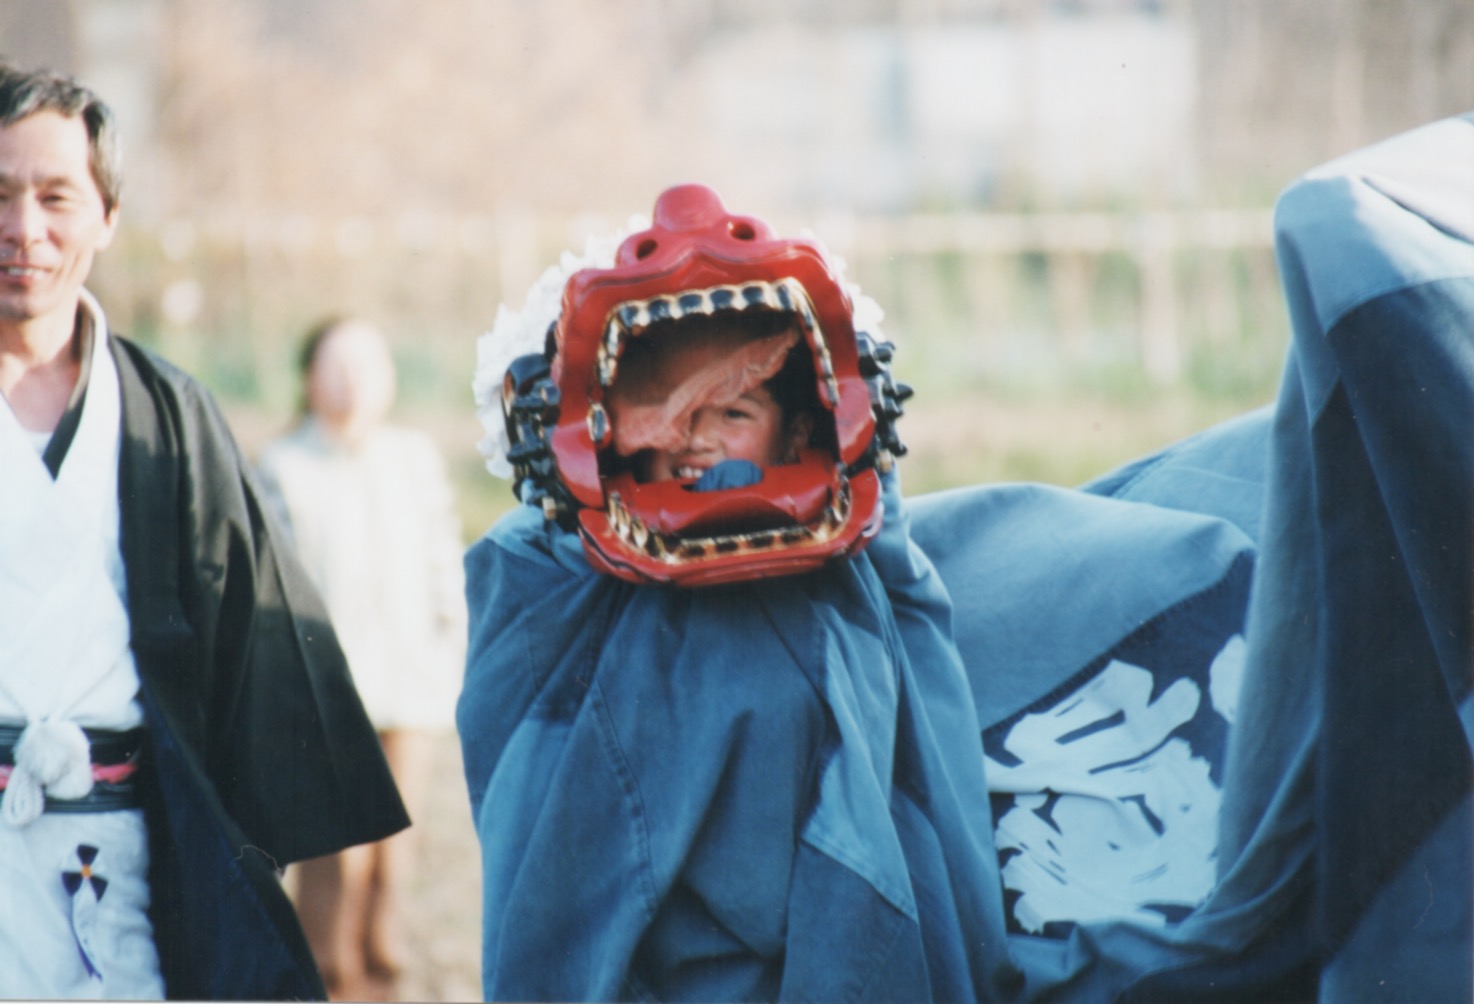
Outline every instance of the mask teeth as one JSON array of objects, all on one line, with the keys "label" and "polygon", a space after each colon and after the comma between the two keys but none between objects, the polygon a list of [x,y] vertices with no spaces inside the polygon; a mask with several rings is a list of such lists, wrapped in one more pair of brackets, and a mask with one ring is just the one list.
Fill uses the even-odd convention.
[{"label": "mask teeth", "polygon": [[607,510],[610,525],[617,537],[628,545],[644,551],[654,557],[663,558],[667,555],[665,545],[659,534],[653,533],[643,521],[625,506],[619,493],[613,492],[608,499]]},{"label": "mask teeth", "polygon": [[804,288],[795,280],[789,278],[771,282],[760,281],[736,285],[725,285],[636,301],[627,301],[616,308],[607,326],[601,349],[611,356],[618,357],[626,334],[638,336],[652,323],[663,320],[678,320],[692,316],[708,316],[727,310],[767,309],[796,315],[807,330],[819,333],[815,316]]},{"label": "mask teeth", "polygon": [[659,560],[665,561],[669,560],[669,555],[664,538],[660,535],[652,532],[648,536],[643,545],[647,554]]},{"label": "mask teeth", "polygon": [[808,296],[801,284],[790,277],[773,282],[763,281],[686,291],[676,295],[626,302],[618,306],[608,322],[596,359],[598,381],[603,388],[612,386],[617,376],[618,362],[626,337],[637,337],[653,322],[666,319],[677,320],[693,316],[710,316],[723,311],[770,310],[793,314],[812,343],[822,394],[830,408],[838,408],[839,394],[831,353]]},{"label": "mask teeth", "polygon": [[630,514],[624,505],[621,495],[617,492],[610,492],[607,502],[607,513],[610,525],[618,536],[622,537],[628,532]]},{"label": "mask teeth", "polygon": [[600,403],[593,403],[590,407],[586,420],[590,438],[596,448],[602,448],[608,444],[611,433],[611,428],[607,413]]},{"label": "mask teeth", "polygon": [[839,403],[839,392],[831,354],[822,329],[818,324],[808,297],[800,284],[789,278],[781,283],[776,295],[785,304],[784,308],[795,314],[811,342],[815,359],[815,364],[825,402],[832,409],[837,408]]},{"label": "mask teeth", "polygon": [[651,322],[646,301],[629,301],[619,306],[616,311],[617,318],[624,330],[633,333],[637,333],[642,330]]},{"label": "mask teeth", "polygon": [[651,535],[646,525],[632,514],[631,516],[629,538],[636,547],[644,549]]},{"label": "mask teeth", "polygon": [[796,280],[790,278],[772,282],[754,282],[738,285],[726,285],[637,301],[627,301],[616,308],[608,323],[600,348],[600,360],[603,365],[605,355],[617,361],[627,335],[638,336],[652,323],[662,320],[678,320],[693,316],[710,316],[723,311],[770,310],[795,315],[806,331],[811,332],[817,345],[827,354],[827,348],[807,294]]},{"label": "mask teeth", "polygon": [[627,546],[664,562],[675,564],[734,554],[751,554],[781,550],[828,541],[842,530],[850,515],[851,499],[847,480],[842,480],[835,499],[813,524],[739,534],[697,538],[666,538],[650,529],[639,517],[627,508],[618,492],[611,492],[606,505],[609,525],[614,535]]},{"label": "mask teeth", "polygon": [[612,386],[617,376],[618,362],[622,348],[623,328],[617,321],[611,320],[607,327],[604,340],[599,344],[596,362],[598,379],[601,386],[606,387]]},{"label": "mask teeth", "polygon": [[819,340],[822,341],[822,331],[819,327],[811,305],[806,294],[799,297],[798,315],[805,330],[814,332]]},{"label": "mask teeth", "polygon": [[777,547],[784,547],[798,546],[807,543],[815,538],[815,533],[807,526],[784,529],[778,536]]},{"label": "mask teeth", "polygon": [[764,307],[775,310],[782,309],[773,284],[764,282],[745,285],[740,288],[739,295],[743,309],[751,309]]}]

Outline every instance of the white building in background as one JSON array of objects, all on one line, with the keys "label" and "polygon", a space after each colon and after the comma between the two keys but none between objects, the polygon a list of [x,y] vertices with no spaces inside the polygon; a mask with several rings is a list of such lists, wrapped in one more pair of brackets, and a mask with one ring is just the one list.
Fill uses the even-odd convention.
[{"label": "white building in background", "polygon": [[1190,194],[1194,179],[1192,150],[1197,71],[1192,23],[1139,7],[1096,15],[1064,14],[945,23],[854,24],[821,30],[793,23],[734,26],[706,38],[685,69],[694,83],[682,112],[688,120],[723,123],[708,139],[720,159],[743,159],[753,149],[766,151],[752,166],[770,175],[762,180],[802,203],[843,205],[860,211],[977,206],[1004,194],[1031,202],[1125,201]]},{"label": "white building in background", "polygon": [[[1467,106],[1474,8],[1467,0],[1126,0],[618,0],[585,0],[608,21],[616,11],[631,27],[635,48],[604,55],[607,87],[646,87],[652,138],[666,122],[706,160],[676,165],[705,178],[712,163],[729,163],[751,205],[836,206],[864,212],[988,205],[1001,196],[1010,206],[1195,201],[1199,190],[1252,175],[1266,199],[1284,179],[1334,153]],[[3,0],[0,4],[0,54],[81,72],[117,105],[136,156],[132,178],[169,179],[168,164],[144,164],[160,95],[155,80],[172,11],[197,8],[192,0]],[[306,30],[361,0],[229,0],[220,10],[247,11],[270,44],[293,39],[306,59],[329,59],[334,45]],[[425,17],[519,10],[521,0],[436,0],[416,7]],[[129,193],[137,211],[154,200],[141,187]],[[622,75],[634,64],[655,74]],[[486,99],[519,101],[516,93]]]},{"label": "white building in background", "polygon": [[[658,40],[642,58],[665,62],[666,93],[655,97],[656,113],[681,122],[706,163],[738,164],[755,204],[841,207],[860,212],[985,205],[1005,193],[1013,202],[1135,201],[1145,192],[1168,197],[1191,191],[1196,68],[1194,28],[1185,6],[1137,0],[1011,3],[1000,0],[815,0],[805,3],[638,0],[631,12],[658,27]],[[0,50],[17,57],[8,39],[46,51],[46,61],[83,75],[118,109],[134,158],[132,178],[166,178],[167,164],[147,163],[158,95],[154,71],[170,5],[164,0],[49,0],[0,6]],[[259,4],[266,13],[291,6],[294,16],[263,18],[281,32],[307,19],[305,8],[338,0],[231,0]],[[141,184],[130,192],[133,212],[149,216],[156,197]]]}]

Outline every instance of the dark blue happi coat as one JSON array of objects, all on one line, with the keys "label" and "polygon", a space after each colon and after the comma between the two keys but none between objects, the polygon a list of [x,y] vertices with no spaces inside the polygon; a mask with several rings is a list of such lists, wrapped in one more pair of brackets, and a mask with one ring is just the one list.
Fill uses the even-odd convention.
[{"label": "dark blue happi coat", "polygon": [[489,999],[1134,1000],[1471,1000],[1471,587],[1474,583],[1474,121],[1459,118],[1411,133],[1310,174],[1285,193],[1276,212],[1280,260],[1295,333],[1279,402],[1072,491],[1032,485],[989,486],[906,500],[889,481],[883,535],[857,558],[804,576],[699,591],[632,586],[592,572],[576,543],[525,508],[506,518],[467,555],[472,644],[458,719],[484,866],[484,978]]},{"label": "dark blue happi coat", "polygon": [[1007,957],[990,817],[984,790],[978,723],[955,647],[950,644],[947,595],[922,553],[909,543],[893,482],[888,527],[861,558],[815,574],[699,591],[632,586],[591,571],[575,538],[545,526],[539,512],[524,508],[505,520],[467,557],[476,625],[459,722],[483,855],[485,900],[484,988],[489,999],[744,999],[887,1000],[1009,995],[1018,981]]},{"label": "dark blue happi coat", "polygon": [[1463,1001],[1474,999],[1471,922],[1471,724],[1474,482],[1474,116],[1416,130],[1315,171],[1283,195],[1276,214],[1279,260],[1295,336],[1276,416],[1261,565],[1251,612],[1251,647],[1244,710],[1234,736],[1221,850],[1232,877],[1258,883],[1261,895],[1288,902],[1294,885],[1309,883],[1320,1000]]}]

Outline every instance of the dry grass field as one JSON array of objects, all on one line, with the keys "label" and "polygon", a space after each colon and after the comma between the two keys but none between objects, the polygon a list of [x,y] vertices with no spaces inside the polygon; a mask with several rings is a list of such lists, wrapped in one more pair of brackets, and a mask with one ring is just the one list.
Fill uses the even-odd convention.
[{"label": "dry grass field", "polygon": [[434,786],[422,796],[424,805],[416,820],[417,869],[407,897],[405,923],[408,965],[397,992],[400,999],[415,1001],[475,1001],[481,999],[480,965],[481,895],[479,854],[469,812],[458,744],[454,736],[447,734],[437,742]]},{"label": "dry grass field", "polygon": [[428,791],[408,794],[408,801],[419,803],[409,835],[415,852],[415,870],[406,889],[403,918],[405,967],[396,986],[373,984],[352,990],[349,999],[423,1001],[481,1001],[480,963],[481,897],[479,854],[470,816],[457,739],[449,731],[435,740],[433,782]]}]

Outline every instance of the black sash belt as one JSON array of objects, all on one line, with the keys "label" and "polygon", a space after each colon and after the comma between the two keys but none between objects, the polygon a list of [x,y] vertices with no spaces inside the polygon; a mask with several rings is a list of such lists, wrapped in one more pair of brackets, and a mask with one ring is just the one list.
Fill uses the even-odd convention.
[{"label": "black sash belt", "polygon": [[[100,812],[136,808],[141,804],[138,783],[138,770],[147,731],[141,727],[124,732],[89,729],[83,730],[89,743],[94,783],[91,793],[79,799],[63,799],[46,796],[45,811],[63,813]],[[14,764],[14,750],[24,728],[0,724],[0,791],[7,787]]]}]

